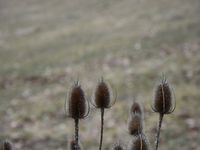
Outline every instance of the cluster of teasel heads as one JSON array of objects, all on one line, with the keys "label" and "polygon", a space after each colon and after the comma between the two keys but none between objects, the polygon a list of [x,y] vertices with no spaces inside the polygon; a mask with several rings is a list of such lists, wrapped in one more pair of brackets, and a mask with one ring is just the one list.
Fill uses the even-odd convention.
[{"label": "cluster of teasel heads", "polygon": [[[69,145],[71,150],[80,150],[83,148],[82,147],[79,141],[79,120],[82,119],[83,119],[88,116],[90,110],[90,106],[88,101],[85,97],[85,96],[84,92],[79,83],[80,82],[76,82],[73,86],[69,95],[68,102],[68,116],[73,119],[74,119],[75,127],[75,134],[74,139],[72,139]],[[94,107],[100,110],[101,114],[101,132],[100,139],[99,150],[103,149],[102,148],[103,138],[104,115],[104,110],[110,108],[115,103],[116,99],[116,97],[112,102],[112,96],[111,91],[109,85],[105,82],[103,78],[101,80],[96,87],[94,94],[94,99],[91,101],[90,102]]]},{"label": "cluster of teasel heads", "polygon": [[[144,132],[144,124],[143,122],[144,118],[144,114],[143,109],[138,102],[134,101],[131,107],[129,115],[128,124],[128,129],[129,133],[132,137],[132,138],[126,147],[123,144],[119,143],[114,144],[112,147],[113,150],[150,150],[150,145],[146,136]],[[86,99],[83,91],[78,81],[73,86],[69,95],[68,102],[68,116],[74,119],[75,125],[75,135],[69,144],[70,150],[83,150],[82,146],[79,140],[79,120],[86,118],[89,113],[90,107],[89,103]],[[159,122],[157,131],[156,135],[155,150],[158,150],[159,141],[161,128],[164,115],[169,114],[173,112],[175,108],[175,100],[173,97],[173,93],[165,77],[157,86],[154,98],[152,107],[153,111],[159,114]],[[101,115],[101,126],[100,131],[99,150],[102,150],[103,140],[104,114],[104,110],[110,108],[114,104],[116,100],[116,95],[113,101],[112,93],[111,89],[108,83],[103,80],[103,77],[98,83],[95,89],[93,98],[90,102],[94,107],[100,110]]]},{"label": "cluster of teasel heads", "polygon": [[[78,81],[74,83],[68,96],[68,108],[66,108],[67,102],[65,105],[65,109],[68,116],[74,120],[75,125],[75,131],[74,138],[70,141],[69,146],[69,150],[83,150],[83,146],[80,144],[79,135],[79,121],[87,117],[90,111],[90,107],[89,102],[86,98],[83,89]],[[114,144],[112,147],[112,150],[150,150],[150,145],[146,136],[144,132],[144,124],[143,122],[144,118],[144,114],[143,109],[138,102],[134,101],[132,105],[129,113],[128,126],[128,131],[132,138],[127,146],[126,146],[119,142]],[[166,79],[164,78],[157,86],[154,98],[152,107],[153,111],[159,114],[159,121],[156,135],[155,150],[158,150],[159,141],[161,128],[164,115],[172,113],[175,109],[175,99],[173,98],[173,94],[171,89]],[[103,137],[104,115],[104,110],[109,108],[114,105],[117,96],[114,97],[114,101],[113,99],[110,86],[102,78],[96,87],[93,98],[90,102],[95,107],[100,110],[101,116],[101,128],[99,146],[98,150],[102,150]],[[8,141],[3,141],[0,146],[0,150],[13,150],[12,144]]]}]

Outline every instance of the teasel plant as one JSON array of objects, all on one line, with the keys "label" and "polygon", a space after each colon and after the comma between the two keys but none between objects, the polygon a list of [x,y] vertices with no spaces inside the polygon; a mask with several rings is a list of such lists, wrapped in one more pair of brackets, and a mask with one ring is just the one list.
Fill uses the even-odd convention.
[{"label": "teasel plant", "polygon": [[128,125],[128,129],[129,133],[132,137],[132,138],[128,145],[127,150],[150,150],[149,142],[143,130],[144,130],[144,114],[143,109],[139,103],[135,101],[134,101],[131,107],[129,115]]},{"label": "teasel plant", "polygon": [[115,96],[113,102],[112,99],[113,98],[112,91],[110,85],[106,82],[105,81],[102,76],[101,79],[98,83],[94,92],[94,95],[92,101],[91,99],[91,104],[98,109],[100,109],[101,115],[101,130],[100,134],[99,149],[100,150],[102,149],[103,140],[104,124],[104,113],[105,109],[109,109],[110,108],[115,104],[117,98],[117,94],[115,91]]},{"label": "teasel plant", "polygon": [[129,116],[128,125],[129,134],[132,135],[137,135],[143,132],[144,120],[143,122],[144,116],[144,114],[142,106],[138,102],[134,101],[133,102],[133,103],[131,107]]},{"label": "teasel plant", "polygon": [[0,150],[13,150],[13,146],[11,142],[7,140],[6,140],[2,142],[0,146]]},{"label": "teasel plant", "polygon": [[164,116],[165,115],[173,113],[176,107],[176,102],[175,97],[173,91],[171,87],[167,81],[166,77],[163,74],[162,81],[157,85],[153,102],[152,109],[155,112],[159,114],[159,121],[156,136],[155,146],[155,150],[158,150],[161,129]]},{"label": "teasel plant", "polygon": [[79,82],[80,81],[76,81],[72,87],[70,93],[69,91],[68,100],[68,109],[67,107],[67,103],[65,99],[65,109],[67,116],[73,119],[74,120],[75,128],[74,134],[75,136],[73,142],[71,142],[71,148],[73,148],[73,150],[80,150],[79,141],[79,120],[82,119],[83,119],[88,116],[89,112],[90,112],[90,108],[89,103],[85,96],[85,94]]}]

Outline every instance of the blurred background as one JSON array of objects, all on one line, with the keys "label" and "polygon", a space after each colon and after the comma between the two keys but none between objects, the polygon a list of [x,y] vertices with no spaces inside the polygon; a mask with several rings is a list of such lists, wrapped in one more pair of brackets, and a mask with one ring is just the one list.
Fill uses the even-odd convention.
[{"label": "blurred background", "polygon": [[[151,107],[155,86],[161,79],[163,72],[167,77],[168,81],[172,84],[176,96],[177,106],[174,114],[165,116],[162,130],[160,150],[190,150],[200,150],[200,108],[200,15],[200,0],[175,0],[171,1],[163,0],[55,0],[0,0],[0,127],[0,140],[9,139],[13,142],[17,150],[66,150],[70,140],[73,136],[73,120],[65,118],[64,103],[66,95],[74,81],[79,79],[88,98],[90,98],[98,80],[102,76],[117,90],[118,96],[116,104],[109,110],[105,111],[105,128],[104,149],[108,150],[112,144],[119,140],[126,144],[130,139],[127,129],[129,106],[133,102],[133,97],[143,104],[145,111],[145,130],[153,147],[154,144],[158,115],[152,112]],[[81,141],[85,149],[90,150],[97,149],[99,141],[100,112],[92,107],[90,115],[80,123],[80,133]]]}]

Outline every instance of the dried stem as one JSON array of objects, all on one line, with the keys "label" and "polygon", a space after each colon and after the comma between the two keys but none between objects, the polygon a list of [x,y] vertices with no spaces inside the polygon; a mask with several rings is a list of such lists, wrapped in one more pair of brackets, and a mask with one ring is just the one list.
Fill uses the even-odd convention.
[{"label": "dried stem", "polygon": [[158,149],[159,142],[161,129],[162,123],[162,122],[164,115],[163,113],[160,113],[159,118],[159,123],[157,132],[156,141],[155,150],[159,150]]},{"label": "dried stem", "polygon": [[103,133],[104,119],[104,108],[101,108],[101,132],[100,139],[99,150],[103,149],[102,148],[103,138]]},{"label": "dried stem", "polygon": [[75,149],[78,150],[79,145],[78,147],[79,135],[79,119],[77,118],[78,119],[74,119],[75,125],[75,140],[76,144],[75,145]]}]

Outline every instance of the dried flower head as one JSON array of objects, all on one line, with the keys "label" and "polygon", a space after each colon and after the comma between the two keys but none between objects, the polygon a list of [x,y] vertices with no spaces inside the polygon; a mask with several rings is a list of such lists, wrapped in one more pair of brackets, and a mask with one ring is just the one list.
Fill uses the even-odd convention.
[{"label": "dried flower head", "polygon": [[96,88],[94,97],[95,107],[98,108],[110,108],[111,106],[111,94],[110,89],[107,83],[105,81],[104,83],[103,77],[102,79],[98,84]]},{"label": "dried flower head", "polygon": [[149,143],[147,139],[144,134],[139,134],[141,135],[136,136],[129,142],[128,146],[128,150],[150,150]]},{"label": "dried flower head", "polygon": [[[87,110],[86,101],[84,92],[78,82],[77,83],[76,82],[72,88],[71,92],[69,96],[69,116],[74,119],[82,119],[87,116],[88,112],[86,112]],[[88,106],[89,108],[89,105]]]},{"label": "dried flower head", "polygon": [[169,85],[166,80],[167,79],[163,79],[162,81],[157,87],[155,94],[154,103],[152,109],[156,112],[157,112],[161,114],[168,114],[173,112],[175,108],[175,105],[173,105],[172,91]]},{"label": "dried flower head", "polygon": [[135,113],[142,115],[143,115],[143,110],[141,106],[138,102],[134,101],[131,107],[131,111],[130,109],[132,115],[133,114],[137,114]]},{"label": "dried flower head", "polygon": [[11,142],[10,142],[6,140],[2,142],[1,146],[1,150],[12,150],[12,146]]},{"label": "dried flower head", "polygon": [[128,130],[130,135],[134,135],[135,136],[141,134],[143,130],[143,120],[141,115],[137,113],[135,114],[130,115],[130,117],[128,123]]},{"label": "dried flower head", "polygon": [[113,145],[111,150],[125,150],[125,146],[122,144],[118,142]]},{"label": "dried flower head", "polygon": [[77,145],[75,140],[71,140],[70,142],[70,146],[69,144],[70,148],[68,149],[73,150],[83,150],[81,144],[79,142],[78,145]]}]

